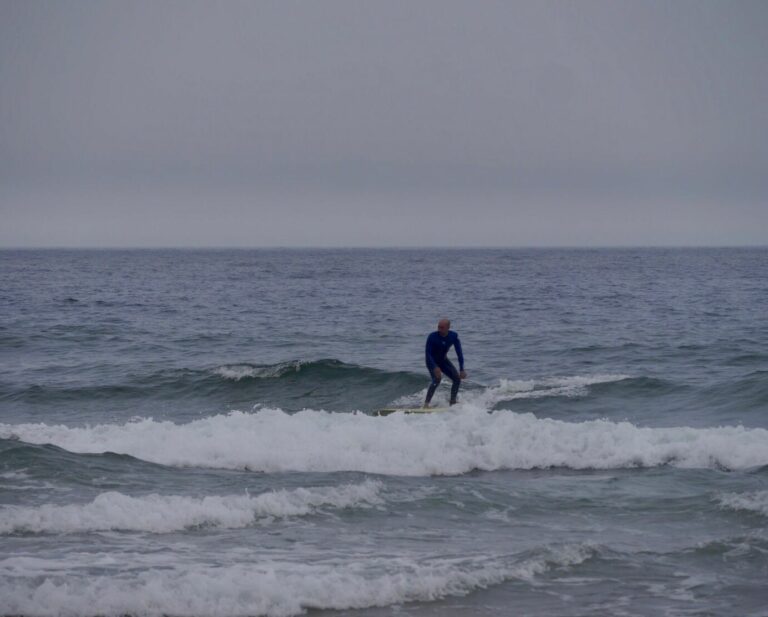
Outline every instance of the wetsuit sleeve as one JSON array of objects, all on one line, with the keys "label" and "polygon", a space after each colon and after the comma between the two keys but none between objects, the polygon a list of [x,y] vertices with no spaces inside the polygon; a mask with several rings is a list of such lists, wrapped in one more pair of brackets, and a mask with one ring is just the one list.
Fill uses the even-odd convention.
[{"label": "wetsuit sleeve", "polygon": [[458,335],[457,335],[454,342],[455,351],[459,362],[459,366],[460,370],[464,370],[464,358],[461,344]]},{"label": "wetsuit sleeve", "polygon": [[434,359],[431,353],[431,335],[427,337],[425,352],[425,359],[427,367],[431,372],[435,368],[436,364]]}]

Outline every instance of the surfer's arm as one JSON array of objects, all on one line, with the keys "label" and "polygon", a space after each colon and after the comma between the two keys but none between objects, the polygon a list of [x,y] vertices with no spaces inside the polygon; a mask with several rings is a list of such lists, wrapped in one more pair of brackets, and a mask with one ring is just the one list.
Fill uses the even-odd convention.
[{"label": "surfer's arm", "polygon": [[464,358],[460,341],[458,335],[457,335],[454,342],[454,345],[459,364],[460,371],[464,371]]},{"label": "surfer's arm", "polygon": [[436,363],[431,353],[430,336],[427,339],[425,350],[425,359],[427,367],[431,372],[436,366]]}]

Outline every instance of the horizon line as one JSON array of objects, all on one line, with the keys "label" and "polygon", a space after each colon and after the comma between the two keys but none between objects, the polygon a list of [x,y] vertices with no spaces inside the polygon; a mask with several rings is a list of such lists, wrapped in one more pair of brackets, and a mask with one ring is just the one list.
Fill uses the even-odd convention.
[{"label": "horizon line", "polygon": [[334,246],[318,245],[263,245],[259,246],[239,245],[228,246],[224,245],[199,246],[193,245],[156,245],[148,246],[126,245],[103,246],[95,245],[78,246],[56,245],[22,246],[0,246],[0,251],[43,250],[117,250],[131,251],[154,250],[204,251],[241,250],[629,250],[652,249],[757,249],[768,248],[768,243],[764,244],[684,244],[578,245],[449,245],[338,245]]}]

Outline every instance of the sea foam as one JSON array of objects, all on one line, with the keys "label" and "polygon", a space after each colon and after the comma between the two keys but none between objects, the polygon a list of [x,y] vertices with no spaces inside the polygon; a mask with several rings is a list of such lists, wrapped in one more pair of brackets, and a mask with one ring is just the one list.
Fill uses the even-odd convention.
[{"label": "sea foam", "polygon": [[213,370],[213,373],[225,379],[236,381],[249,378],[266,379],[279,377],[292,372],[299,372],[303,364],[300,360],[269,365],[233,364],[220,366]]},{"label": "sea foam", "polygon": [[562,467],[577,469],[602,469],[672,465],[688,468],[713,468],[744,469],[768,464],[768,430],[738,426],[705,428],[651,428],[604,420],[567,422],[501,410],[490,414],[483,409],[466,405],[447,412],[425,415],[390,414],[387,418],[309,410],[288,414],[278,409],[263,409],[256,413],[235,412],[209,417],[184,424],[144,419],[124,424],[106,424],[82,427],[40,424],[0,424],[0,437],[17,438],[30,443],[50,443],[76,453],[118,452],[163,465],[257,470],[265,472],[301,471],[306,472],[355,471],[391,475],[454,475],[476,470],[523,469]]},{"label": "sea foam", "polygon": [[[291,562],[270,561],[214,567],[196,565],[150,568],[137,573],[133,571],[110,576],[63,573],[57,566],[38,559],[35,563],[12,558],[0,562],[0,601],[4,613],[47,616],[76,615],[142,615],[149,617],[165,615],[252,616],[287,617],[304,613],[308,609],[354,609],[420,601],[430,601],[450,596],[459,596],[512,579],[530,580],[552,568],[577,565],[590,558],[595,550],[585,545],[567,545],[547,548],[520,556],[490,556],[415,560],[408,558],[378,558],[361,561],[327,560],[311,564]],[[22,577],[9,575],[21,569],[28,575]]]},{"label": "sea foam", "polygon": [[768,517],[768,491],[755,491],[755,492],[740,494],[732,493],[721,495],[719,499],[722,506],[734,510],[740,510],[758,513]]},{"label": "sea foam", "polygon": [[[623,374],[597,374],[595,375],[553,377],[541,379],[520,380],[500,379],[497,384],[486,387],[481,390],[470,390],[462,393],[462,400],[474,407],[480,407],[488,409],[501,402],[522,399],[532,399],[550,397],[574,397],[587,395],[589,386],[622,381],[631,377]],[[422,404],[427,388],[419,392],[403,396],[393,402],[392,407],[417,407]],[[442,405],[448,405],[446,389],[438,390],[436,397],[433,402]]]},{"label": "sea foam", "polygon": [[65,533],[110,530],[143,531],[163,533],[198,527],[242,528],[257,522],[278,518],[304,516],[325,508],[338,509],[358,507],[369,507],[383,503],[379,493],[382,486],[378,481],[368,480],[359,484],[351,484],[335,487],[307,488],[272,491],[256,496],[244,495],[193,497],[154,494],[140,497],[133,497],[114,491],[103,493],[89,503],[80,505],[45,505],[37,507],[0,506],[0,534],[27,532]]}]

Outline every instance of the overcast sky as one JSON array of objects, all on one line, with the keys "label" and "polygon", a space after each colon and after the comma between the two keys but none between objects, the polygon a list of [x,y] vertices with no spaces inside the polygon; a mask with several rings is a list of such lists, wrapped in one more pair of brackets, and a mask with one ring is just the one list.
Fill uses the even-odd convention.
[{"label": "overcast sky", "polygon": [[0,246],[381,246],[768,245],[768,1],[757,1],[505,2],[426,0],[398,1],[146,2],[0,0]]}]

